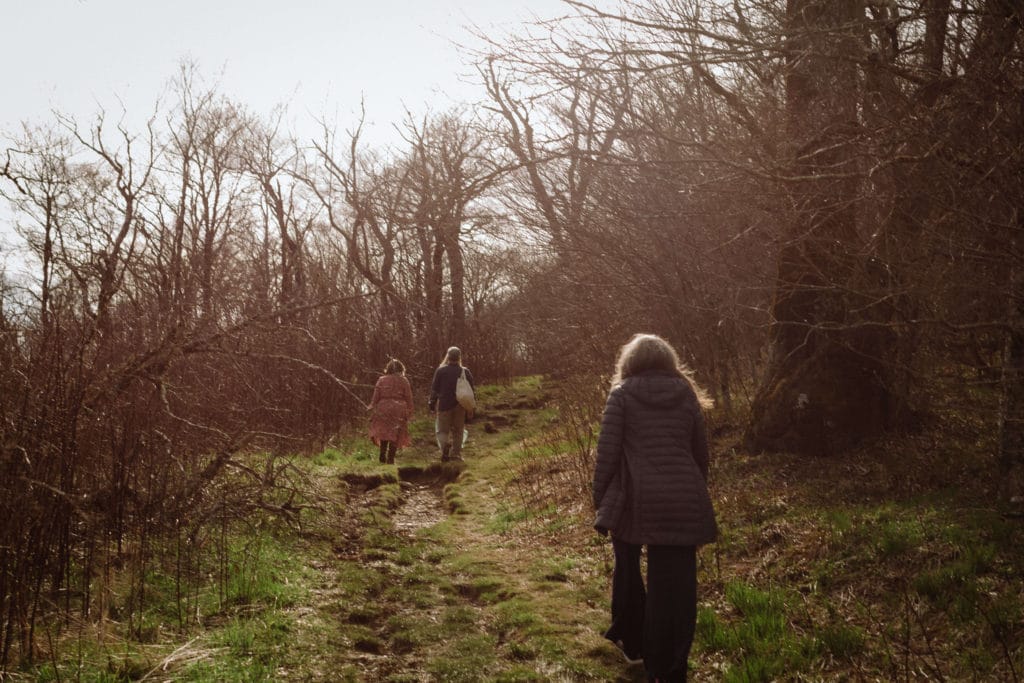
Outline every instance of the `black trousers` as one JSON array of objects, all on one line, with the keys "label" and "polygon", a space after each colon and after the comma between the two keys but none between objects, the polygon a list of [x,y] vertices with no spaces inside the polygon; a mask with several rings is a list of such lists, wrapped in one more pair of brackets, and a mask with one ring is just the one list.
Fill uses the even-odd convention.
[{"label": "black trousers", "polygon": [[379,461],[382,463],[393,463],[397,449],[397,445],[395,442],[382,440],[380,443],[380,448]]},{"label": "black trousers", "polygon": [[621,640],[624,652],[632,658],[642,656],[649,677],[661,681],[686,681],[688,657],[694,637],[697,605],[696,548],[692,546],[669,546],[649,545],[646,590],[640,564],[642,546],[613,540],[615,559],[612,590],[612,625],[604,636],[613,642]]}]

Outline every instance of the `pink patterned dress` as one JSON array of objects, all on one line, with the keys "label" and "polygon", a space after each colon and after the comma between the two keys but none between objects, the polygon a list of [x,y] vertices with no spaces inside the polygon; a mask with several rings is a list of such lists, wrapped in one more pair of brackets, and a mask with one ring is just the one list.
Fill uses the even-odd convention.
[{"label": "pink patterned dress", "polygon": [[408,423],[414,408],[411,386],[405,375],[395,374],[386,375],[380,377],[376,383],[370,405],[372,412],[369,434],[374,443],[378,444],[382,441],[392,441],[399,447],[409,446],[410,442],[408,431]]}]

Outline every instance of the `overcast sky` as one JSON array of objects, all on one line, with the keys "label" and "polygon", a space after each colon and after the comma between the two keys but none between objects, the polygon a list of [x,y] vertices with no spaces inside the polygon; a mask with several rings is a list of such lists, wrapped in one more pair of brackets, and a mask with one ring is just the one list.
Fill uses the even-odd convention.
[{"label": "overcast sky", "polygon": [[268,113],[277,103],[288,102],[290,118],[302,125],[321,114],[336,115],[342,126],[350,122],[364,96],[374,139],[401,120],[403,102],[414,112],[424,111],[428,102],[440,110],[453,99],[463,100],[476,95],[459,78],[467,71],[454,44],[473,40],[464,27],[473,24],[496,36],[533,17],[549,18],[566,12],[560,0],[177,0],[0,0],[5,61],[4,91],[0,101],[0,132],[17,131],[22,120],[37,123],[53,120],[50,111],[55,108],[80,118],[92,116],[100,107],[119,114],[122,100],[130,115],[144,121],[184,58],[195,62],[206,83],[218,83],[220,91],[258,113]]},{"label": "overcast sky", "polygon": [[[561,0],[29,0],[0,0],[0,29],[5,65],[0,107],[0,139],[18,135],[22,123],[50,124],[55,109],[86,124],[101,108],[116,119],[125,109],[128,129],[139,131],[185,60],[195,64],[204,82],[258,114],[268,114],[280,103],[288,106],[287,130],[306,138],[317,135],[316,119],[325,116],[343,130],[357,121],[361,96],[366,102],[365,140],[375,145],[397,142],[393,127],[404,119],[403,105],[415,113],[444,110],[455,102],[479,98],[480,92],[466,84],[467,65],[461,62],[457,44],[477,44],[467,27],[476,26],[495,38],[513,31],[521,22],[555,17],[567,13]],[[8,276],[24,267],[17,255],[8,207],[0,205],[0,267],[8,266]]]}]

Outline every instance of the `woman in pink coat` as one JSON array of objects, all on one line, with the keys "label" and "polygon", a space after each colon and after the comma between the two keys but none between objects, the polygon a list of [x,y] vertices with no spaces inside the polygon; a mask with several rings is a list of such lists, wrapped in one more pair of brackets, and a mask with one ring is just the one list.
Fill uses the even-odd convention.
[{"label": "woman in pink coat", "polygon": [[393,464],[397,448],[409,445],[408,423],[414,408],[411,386],[405,375],[405,367],[398,359],[391,359],[387,364],[382,375],[376,383],[371,401],[368,407],[372,414],[369,434],[374,443],[380,446],[380,463]]}]

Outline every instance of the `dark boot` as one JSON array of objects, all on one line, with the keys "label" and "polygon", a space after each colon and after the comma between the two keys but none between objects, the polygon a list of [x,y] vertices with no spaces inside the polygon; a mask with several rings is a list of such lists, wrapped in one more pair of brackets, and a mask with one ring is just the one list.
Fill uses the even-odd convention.
[{"label": "dark boot", "polygon": [[446,461],[450,460],[450,455],[451,445],[447,443],[442,449],[442,453],[441,460]]},{"label": "dark boot", "polygon": [[386,464],[387,460],[387,456],[388,446],[389,442],[381,440],[380,444],[379,459],[380,464]]},{"label": "dark boot", "polygon": [[387,457],[387,464],[394,464],[397,450],[397,444],[394,442],[388,442]]}]

